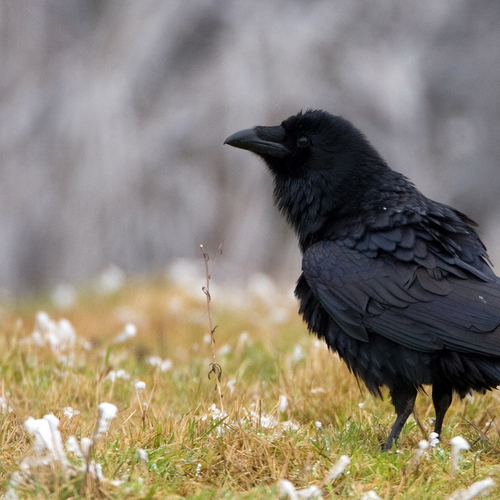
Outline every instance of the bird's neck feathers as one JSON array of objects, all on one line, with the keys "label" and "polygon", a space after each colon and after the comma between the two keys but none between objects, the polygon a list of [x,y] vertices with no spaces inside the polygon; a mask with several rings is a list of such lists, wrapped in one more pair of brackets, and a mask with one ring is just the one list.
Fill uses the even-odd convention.
[{"label": "bird's neck feathers", "polygon": [[394,204],[395,200],[393,193],[385,193],[384,186],[391,186],[406,192],[417,191],[405,177],[389,168],[382,159],[374,163],[369,162],[364,166],[358,163],[356,168],[336,175],[334,169],[311,172],[299,177],[285,177],[275,176],[274,196],[276,205],[294,229],[299,239],[299,245],[303,251],[316,240],[316,235],[325,234],[326,226],[330,227],[339,225],[354,214],[361,218],[365,210],[367,218],[376,209],[384,209],[389,203]]}]

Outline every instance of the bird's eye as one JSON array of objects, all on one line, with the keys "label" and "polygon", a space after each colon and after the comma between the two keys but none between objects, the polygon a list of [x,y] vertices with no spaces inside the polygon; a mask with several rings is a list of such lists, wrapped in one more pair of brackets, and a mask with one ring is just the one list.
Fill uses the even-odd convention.
[{"label": "bird's eye", "polygon": [[305,136],[302,136],[297,139],[297,146],[301,148],[305,148],[305,147],[309,146],[310,142],[309,138]]}]

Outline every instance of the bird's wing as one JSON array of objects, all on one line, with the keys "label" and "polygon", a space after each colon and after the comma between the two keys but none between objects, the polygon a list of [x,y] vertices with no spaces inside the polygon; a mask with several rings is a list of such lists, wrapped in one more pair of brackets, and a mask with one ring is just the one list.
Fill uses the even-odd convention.
[{"label": "bird's wing", "polygon": [[337,241],[323,241],[310,246],[303,256],[303,270],[305,279],[322,306],[345,332],[358,340],[369,341],[370,333],[374,332],[404,346],[421,351],[431,352],[446,348],[461,352],[500,356],[500,281],[485,282],[473,276],[462,278],[423,267],[413,262],[401,262],[389,255],[372,258]]}]

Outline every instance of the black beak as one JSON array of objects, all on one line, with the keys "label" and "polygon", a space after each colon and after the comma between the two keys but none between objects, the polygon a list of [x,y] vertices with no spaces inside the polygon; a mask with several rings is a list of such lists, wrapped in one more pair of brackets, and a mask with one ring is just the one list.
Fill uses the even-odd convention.
[{"label": "black beak", "polygon": [[258,127],[242,130],[231,135],[223,143],[238,148],[248,150],[262,156],[271,156],[279,158],[285,157],[290,151],[279,141],[284,139],[285,135],[285,130],[281,127]]}]

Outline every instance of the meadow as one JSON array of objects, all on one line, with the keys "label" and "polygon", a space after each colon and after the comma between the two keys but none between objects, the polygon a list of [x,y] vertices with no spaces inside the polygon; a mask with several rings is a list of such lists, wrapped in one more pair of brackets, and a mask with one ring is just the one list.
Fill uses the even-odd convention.
[{"label": "meadow", "polygon": [[[500,407],[499,392],[454,402],[447,415],[441,444],[426,446],[432,426],[433,412],[429,395],[418,395],[416,416],[409,419],[396,449],[384,454],[380,451],[394,418],[391,401],[374,399],[348,371],[339,358],[306,331],[291,293],[279,291],[262,277],[246,290],[229,290],[212,286],[211,316],[215,340],[215,368],[203,282],[181,284],[154,277],[129,280],[116,290],[104,292],[91,287],[78,291],[72,303],[56,304],[49,296],[3,301],[0,319],[0,492],[5,498],[248,499],[304,498],[405,499],[473,499],[475,482],[488,480],[484,498],[500,498],[500,442],[496,416]],[[451,437],[462,436],[471,446],[452,461]]]}]

